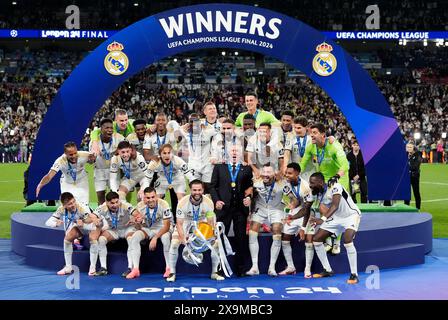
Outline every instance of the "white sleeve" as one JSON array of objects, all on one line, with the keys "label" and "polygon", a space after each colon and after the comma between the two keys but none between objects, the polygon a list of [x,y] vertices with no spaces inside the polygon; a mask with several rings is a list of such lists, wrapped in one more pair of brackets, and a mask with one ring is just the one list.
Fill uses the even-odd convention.
[{"label": "white sleeve", "polygon": [[51,228],[57,227],[57,223],[60,219],[57,218],[53,216],[51,216],[45,223],[46,226],[49,227],[53,227]]},{"label": "white sleeve", "polygon": [[331,188],[331,196],[332,196],[336,194],[342,195],[342,193],[343,189],[341,184],[339,183],[335,183]]},{"label": "white sleeve", "polygon": [[120,181],[118,171],[119,171],[118,166],[118,164],[116,160],[112,159],[110,169],[110,187],[111,191],[113,191],[118,192]]},{"label": "white sleeve", "polygon": [[48,227],[53,227],[51,228],[57,227],[57,222],[61,220],[61,213],[59,208],[56,212],[54,212],[52,216],[48,218],[45,224]]},{"label": "white sleeve", "polygon": [[193,169],[189,169],[188,165],[184,160],[179,157],[175,156],[173,159],[176,168],[179,168],[186,178],[190,181],[194,180],[195,179],[194,175],[194,171]]},{"label": "white sleeve", "polygon": [[56,171],[54,172],[59,172],[61,169],[62,156],[58,158],[57,158],[51,168],[51,170]]}]

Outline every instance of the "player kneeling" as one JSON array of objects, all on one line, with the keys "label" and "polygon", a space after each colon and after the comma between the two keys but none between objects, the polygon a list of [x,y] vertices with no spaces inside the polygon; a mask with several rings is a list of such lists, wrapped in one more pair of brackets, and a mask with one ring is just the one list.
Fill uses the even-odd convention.
[{"label": "player kneeling", "polygon": [[[344,231],[344,245],[347,251],[347,255],[349,262],[351,273],[350,277],[347,283],[351,284],[355,284],[359,282],[357,270],[357,252],[353,242],[354,238],[359,226],[361,216],[361,212],[348,193],[339,183],[334,183],[331,187],[326,184],[324,180],[324,176],[320,173],[313,173],[310,178],[310,187],[314,195],[320,200],[319,207],[321,208],[321,218],[310,218],[315,225],[320,225],[320,228],[313,238],[313,242],[316,253],[324,268],[323,273],[312,275],[316,278],[332,276],[333,272],[328,260],[323,244],[323,241],[332,234],[340,235]],[[322,208],[327,206],[328,210]]]},{"label": "player kneeling", "polygon": [[56,227],[63,225],[65,230],[64,245],[64,249],[65,267],[56,273],[59,275],[65,275],[73,273],[72,261],[73,245],[74,240],[96,229],[95,221],[97,221],[94,214],[92,214],[89,208],[77,202],[71,192],[65,192],[60,195],[60,200],[62,204],[57,210],[46,222],[46,226],[51,227]]},{"label": "player kneeling", "polygon": [[168,277],[170,270],[168,266],[169,256],[169,252],[171,237],[170,228],[172,216],[172,213],[168,203],[164,199],[159,199],[154,188],[148,187],[144,190],[143,200],[137,206],[138,211],[145,215],[141,224],[136,226],[138,230],[132,234],[130,242],[132,262],[132,271],[126,275],[126,279],[132,279],[140,276],[139,266],[141,254],[141,241],[145,239],[150,239],[149,248],[150,251],[155,251],[157,244],[157,239],[160,238],[163,245],[163,249],[166,267],[164,278]]},{"label": "player kneeling", "polygon": [[[214,228],[216,227],[216,217],[214,211],[214,205],[210,198],[204,196],[204,184],[199,180],[194,180],[189,183],[191,195],[186,195],[179,201],[176,214],[177,219],[177,223],[173,233],[169,254],[169,261],[170,273],[166,280],[173,283],[176,279],[176,268],[179,252],[179,248],[180,244],[185,245],[189,226],[193,223],[206,222]],[[211,253],[212,268],[211,279],[219,281],[225,280],[225,278],[218,273],[218,267],[220,263],[220,258],[218,250],[212,250]],[[218,246],[218,242],[215,242],[214,247]]]}]

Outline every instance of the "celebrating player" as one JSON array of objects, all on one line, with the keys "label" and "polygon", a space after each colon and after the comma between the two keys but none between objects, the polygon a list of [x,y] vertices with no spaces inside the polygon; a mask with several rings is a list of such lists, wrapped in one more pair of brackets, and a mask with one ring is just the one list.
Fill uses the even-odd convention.
[{"label": "celebrating player", "polygon": [[[145,176],[147,165],[142,155],[134,150],[128,141],[123,141],[118,144],[117,151],[118,155],[112,157],[110,169],[110,186],[112,191],[118,192],[120,199],[125,199],[126,195],[139,183],[142,190],[143,189],[150,185]],[[119,172],[122,172],[123,178],[120,180]]]},{"label": "celebrating player", "polygon": [[64,146],[64,154],[58,158],[56,160],[48,173],[41,180],[36,189],[36,197],[38,197],[42,187],[49,183],[60,170],[62,174],[60,181],[61,193],[68,192],[74,195],[77,201],[85,205],[89,206],[89,187],[88,176],[85,167],[86,163],[93,163],[95,160],[95,155],[84,151],[78,151],[75,142],[67,142]]},{"label": "celebrating player", "polygon": [[96,225],[95,223],[97,220],[94,214],[92,214],[89,208],[76,201],[73,195],[69,192],[63,192],[60,197],[60,200],[62,204],[50,218],[44,223],[49,227],[57,227],[63,224],[65,233],[63,248],[64,248],[64,253],[65,265],[61,270],[56,273],[59,275],[67,275],[73,272],[72,260],[73,248],[73,241],[78,238],[91,231],[96,230]]},{"label": "celebrating player", "polygon": [[[263,222],[272,226],[272,234],[273,241],[271,246],[270,259],[270,263],[268,271],[268,275],[273,276],[277,276],[275,265],[281,248],[282,230],[282,221],[284,214],[284,205],[282,202],[284,183],[281,181],[276,181],[274,167],[267,162],[261,170],[261,179],[255,179],[253,186],[255,194],[255,209],[251,219],[251,224],[249,232],[249,246],[252,262],[252,267],[246,274],[252,276],[259,274],[258,261],[259,248],[258,239],[258,232]],[[249,198],[244,198],[244,205],[249,206],[251,202]]]},{"label": "celebrating player", "polygon": [[311,278],[311,268],[314,252],[312,239],[315,232],[315,227],[310,223],[309,219],[311,212],[311,207],[314,202],[314,197],[307,181],[299,177],[301,169],[298,163],[291,163],[287,165],[285,176],[288,182],[284,189],[284,193],[290,197],[290,211],[285,222],[283,227],[282,244],[282,248],[287,264],[287,268],[278,274],[283,275],[295,274],[296,270],[293,262],[291,246],[290,242],[293,236],[299,234],[300,240],[305,240],[305,265],[304,278]]},{"label": "celebrating player", "polygon": [[[132,269],[132,248],[130,245],[130,240],[133,233],[138,230],[134,225],[142,219],[142,214],[130,204],[124,201],[120,200],[118,193],[111,191],[106,195],[106,202],[99,206],[95,211],[96,216],[101,218],[102,226],[91,233],[91,239],[97,239],[97,251],[95,250],[91,251],[91,263],[88,275],[103,276],[108,274],[107,267],[107,243],[120,239],[126,239],[128,244],[127,256],[128,258],[128,269]],[[96,271],[96,265],[98,254],[99,256],[101,267],[99,271]]]},{"label": "celebrating player", "polygon": [[[100,150],[96,157],[94,169],[94,180],[95,190],[97,194],[98,205],[99,205],[105,202],[105,195],[107,187],[110,186],[110,162],[116,151],[119,143],[124,140],[123,136],[113,131],[113,120],[105,118],[100,123],[100,128],[101,132],[99,142],[100,146]],[[92,153],[92,140],[90,143],[90,149]]]},{"label": "celebrating player", "polygon": [[[179,201],[176,214],[177,216],[177,223],[173,234],[169,252],[170,270],[171,272],[167,279],[168,282],[174,282],[176,279],[176,267],[178,256],[179,244],[186,244],[186,234],[188,227],[192,221],[197,222],[205,221],[215,228],[216,220],[213,201],[204,195],[204,186],[202,182],[198,180],[194,180],[190,182],[190,188],[191,194],[184,197]],[[220,281],[226,279],[217,272],[220,261],[219,255],[216,251],[211,251],[212,268],[211,279]]]},{"label": "celebrating player", "polygon": [[157,241],[160,238],[163,245],[163,249],[166,267],[165,269],[164,278],[168,277],[170,273],[169,264],[169,252],[171,237],[170,229],[172,214],[170,207],[166,201],[158,198],[155,189],[149,187],[144,190],[143,200],[137,204],[137,210],[145,215],[141,225],[136,225],[137,231],[129,233],[131,237],[130,243],[132,263],[132,270],[128,270],[127,279],[132,279],[140,276],[139,266],[141,254],[141,241],[145,239],[150,239],[149,250],[153,251],[156,249]]},{"label": "celebrating player", "polygon": [[353,242],[354,238],[359,226],[361,216],[361,212],[346,190],[341,184],[336,182],[331,186],[325,183],[323,173],[317,172],[310,176],[310,188],[319,201],[319,207],[321,214],[320,218],[310,217],[311,222],[321,227],[313,237],[313,242],[316,253],[324,269],[323,273],[312,275],[316,278],[332,276],[333,272],[323,246],[323,242],[330,234],[334,234],[338,235],[344,233],[344,245],[346,249],[351,272],[350,278],[347,281],[348,284],[355,284],[359,282],[357,270],[357,252]]}]

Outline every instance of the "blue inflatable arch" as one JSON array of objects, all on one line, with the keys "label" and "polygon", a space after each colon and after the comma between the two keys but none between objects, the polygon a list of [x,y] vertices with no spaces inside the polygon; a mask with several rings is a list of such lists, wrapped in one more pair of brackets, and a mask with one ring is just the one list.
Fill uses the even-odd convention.
[{"label": "blue inflatable arch", "polygon": [[[408,164],[402,136],[390,107],[374,82],[356,61],[339,46],[328,39],[320,32],[297,20],[273,11],[251,6],[224,4],[208,4],[180,8],[163,12],[137,22],[117,33],[99,46],[80,63],[62,85],[46,115],[38,133],[29,174],[29,198],[33,200],[36,186],[49,169],[56,158],[61,155],[63,143],[70,141],[80,143],[91,120],[107,98],[126,80],[160,59],[184,52],[207,48],[230,48],[252,51],[276,58],[293,66],[304,73],[324,90],[340,108],[353,130],[359,142],[365,160],[370,199],[410,199]],[[59,199],[59,184],[55,179],[42,189],[40,199]]]}]

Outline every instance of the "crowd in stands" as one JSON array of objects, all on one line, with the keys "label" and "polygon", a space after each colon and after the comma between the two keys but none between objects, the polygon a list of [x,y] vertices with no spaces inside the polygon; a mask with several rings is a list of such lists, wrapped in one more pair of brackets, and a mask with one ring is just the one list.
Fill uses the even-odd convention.
[{"label": "crowd in stands", "polygon": [[[89,133],[103,117],[112,117],[114,109],[121,108],[126,109],[131,119],[144,118],[150,123],[160,109],[182,124],[190,113],[200,111],[203,104],[211,99],[216,103],[220,115],[235,119],[240,112],[245,111],[243,96],[247,90],[256,90],[263,108],[274,113],[279,118],[283,110],[292,110],[298,115],[304,115],[312,121],[318,121],[327,124],[331,133],[340,139],[347,151],[350,147],[350,141],[354,134],[336,105],[322,90],[305,77],[291,77],[284,66],[269,74],[259,75],[241,71],[249,65],[255,65],[255,57],[248,53],[237,57],[214,55],[184,57],[165,59],[149,67],[129,80],[107,99],[92,121],[82,144],[87,149]],[[58,89],[86,52],[63,52],[50,50],[10,51],[0,49],[0,162],[26,161],[32,150],[39,126]],[[376,69],[369,71],[392,108],[406,141],[415,140],[421,151],[432,151],[448,128],[448,84],[436,83],[414,76],[421,67],[438,67],[441,59],[446,55],[447,49],[436,50],[411,48],[407,51],[403,50],[406,61],[422,60],[428,63],[408,64],[404,72],[389,75]],[[205,74],[205,71],[224,69],[224,66],[237,76],[227,83],[188,77],[192,74]],[[164,79],[164,74],[178,74],[186,76],[183,83],[178,77]],[[377,51],[376,57],[388,57],[392,60],[391,55]],[[418,140],[414,136],[416,131],[422,135]],[[442,138],[442,145],[446,148],[446,138]]]},{"label": "crowd in stands", "polygon": [[[254,5],[280,12],[298,19],[310,25],[319,30],[365,30],[365,20],[369,14],[365,13],[366,7],[372,4],[378,4],[380,11],[380,29],[385,30],[448,30],[448,2],[439,0],[421,1],[413,1],[409,0],[397,1],[378,0],[374,2],[365,0],[337,0],[316,2],[311,0],[285,0],[281,1],[269,0],[213,0],[217,3],[221,2]],[[118,0],[114,1],[104,0],[61,0],[57,1],[37,0],[20,0],[16,1],[6,1],[2,6],[5,10],[0,10],[0,28],[21,29],[64,29],[67,16],[64,9],[70,5],[75,4],[80,8],[82,29],[121,29],[141,19],[153,14],[178,7],[204,3],[203,1],[187,0],[170,1],[166,0],[158,1],[140,0],[130,1]]]}]

